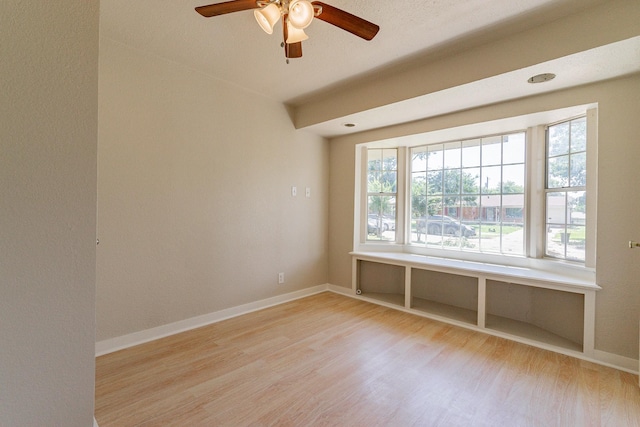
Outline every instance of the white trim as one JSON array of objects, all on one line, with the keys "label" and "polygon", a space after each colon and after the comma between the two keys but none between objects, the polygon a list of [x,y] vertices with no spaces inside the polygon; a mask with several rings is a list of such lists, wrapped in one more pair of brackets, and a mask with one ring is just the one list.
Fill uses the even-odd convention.
[{"label": "white trim", "polygon": [[598,107],[587,110],[586,114],[587,122],[587,161],[586,165],[587,173],[586,191],[587,195],[586,212],[586,234],[585,267],[592,268],[596,268],[596,253],[598,190],[597,186],[598,160]]},{"label": "white trim", "polygon": [[332,292],[335,293],[347,296],[355,296],[355,294],[352,288],[348,288],[330,284],[327,285],[327,290]]},{"label": "white trim", "polygon": [[354,259],[378,262],[387,264],[425,268],[435,271],[473,276],[482,275],[489,279],[500,280],[517,279],[520,283],[538,287],[543,287],[563,290],[571,292],[596,291],[601,289],[595,282],[595,277],[589,278],[524,267],[514,267],[501,264],[495,264],[449,258],[437,257],[407,253],[359,251],[350,252]]},{"label": "white trim", "polygon": [[96,343],[95,348],[96,357],[176,334],[256,311],[305,297],[326,291],[329,286],[325,284],[253,302],[207,314],[136,332],[122,336],[104,340]]},{"label": "white trim", "polygon": [[639,360],[599,350],[594,350],[594,354],[593,359],[585,358],[587,360],[606,366],[617,369],[637,375],[639,374]]},{"label": "white trim", "polygon": [[97,422],[94,416],[93,423],[93,427],[99,427]]}]

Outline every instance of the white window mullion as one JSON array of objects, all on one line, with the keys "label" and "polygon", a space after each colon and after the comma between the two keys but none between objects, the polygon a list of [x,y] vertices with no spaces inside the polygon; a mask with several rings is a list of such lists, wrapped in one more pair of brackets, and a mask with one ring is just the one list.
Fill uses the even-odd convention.
[{"label": "white window mullion", "polygon": [[398,147],[397,164],[397,182],[396,205],[396,243],[403,244],[407,243],[407,234],[405,226],[406,222],[407,200],[406,196],[407,188],[411,188],[407,181],[410,179],[407,156],[408,156],[406,147]]},{"label": "white window mullion", "polygon": [[526,160],[527,178],[525,197],[526,197],[526,204],[525,223],[527,223],[525,239],[527,247],[527,257],[540,258],[544,257],[545,219],[545,200],[546,196],[545,187],[545,155],[546,153],[545,148],[546,134],[544,126],[538,126],[527,129],[527,156]]},{"label": "white window mullion", "polygon": [[597,179],[598,163],[597,159],[598,147],[598,112],[597,108],[588,109],[586,114],[587,122],[587,168],[588,174],[586,184],[587,199],[586,214],[586,243],[585,266],[591,268],[595,268],[596,264],[596,244],[597,204]]}]

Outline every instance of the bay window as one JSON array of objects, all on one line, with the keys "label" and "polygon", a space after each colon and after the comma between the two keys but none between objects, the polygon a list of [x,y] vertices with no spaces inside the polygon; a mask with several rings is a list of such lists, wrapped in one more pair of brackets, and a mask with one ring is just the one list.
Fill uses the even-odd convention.
[{"label": "bay window", "polygon": [[[473,135],[473,125],[460,130],[460,139],[455,138],[457,129],[399,138],[364,144],[358,150],[360,168],[356,178],[357,194],[356,221],[360,222],[354,241],[357,250],[392,251],[519,265],[531,265],[532,260],[553,260],[577,266],[594,267],[595,261],[595,237],[595,163],[597,136],[597,109],[585,105],[582,114],[574,114],[578,107],[537,115],[532,114],[526,127],[508,127],[511,122],[520,124],[524,121],[502,121],[494,133]],[[570,114],[568,119],[544,122],[539,120]],[[477,128],[485,131],[491,127],[483,124]]]}]

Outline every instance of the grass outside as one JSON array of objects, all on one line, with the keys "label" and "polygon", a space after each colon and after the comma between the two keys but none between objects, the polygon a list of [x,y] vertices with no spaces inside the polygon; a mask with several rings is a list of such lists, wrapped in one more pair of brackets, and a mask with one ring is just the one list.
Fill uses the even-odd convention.
[{"label": "grass outside", "polygon": [[[586,231],[586,227],[581,227],[573,229],[571,228],[568,229],[569,239],[569,244],[584,244]],[[562,231],[554,235],[553,239],[559,241],[563,241]]]},{"label": "grass outside", "polygon": [[[500,235],[501,227],[498,225],[492,225],[484,224],[479,227],[481,233],[478,233],[478,227],[474,226],[478,234],[485,238],[492,237]],[[522,230],[522,226],[504,225],[502,227],[502,234],[510,234]]]}]

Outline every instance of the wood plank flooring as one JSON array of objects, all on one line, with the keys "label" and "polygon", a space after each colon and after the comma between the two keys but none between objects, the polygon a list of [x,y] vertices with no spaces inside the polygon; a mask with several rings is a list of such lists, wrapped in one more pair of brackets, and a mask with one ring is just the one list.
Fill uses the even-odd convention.
[{"label": "wood plank flooring", "polygon": [[640,426],[640,393],[637,376],[499,338],[471,331],[332,293],[326,292],[100,357],[96,360],[96,418],[100,426],[522,426]]}]

